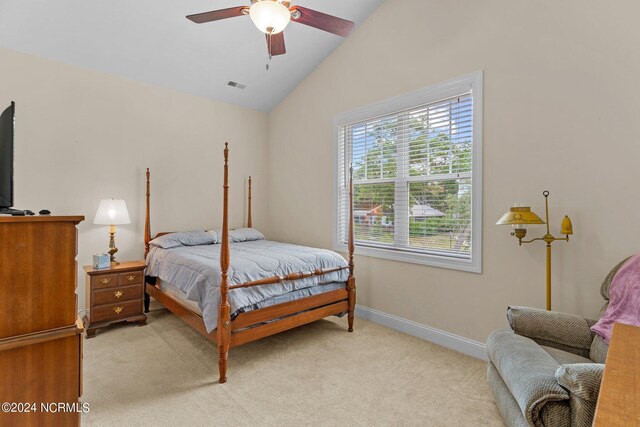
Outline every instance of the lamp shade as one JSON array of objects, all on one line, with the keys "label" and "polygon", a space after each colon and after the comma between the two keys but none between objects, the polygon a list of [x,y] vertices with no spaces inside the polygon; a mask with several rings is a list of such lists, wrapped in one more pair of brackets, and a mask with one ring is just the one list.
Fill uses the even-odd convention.
[{"label": "lamp shade", "polygon": [[572,223],[570,219],[566,214],[561,224],[561,234],[568,235],[572,235],[573,233]]},{"label": "lamp shade", "polygon": [[94,220],[94,224],[103,225],[113,225],[130,224],[131,222],[125,201],[120,199],[108,199],[104,200],[101,200]]},{"label": "lamp shade", "polygon": [[511,207],[509,211],[500,217],[496,224],[499,225],[518,225],[541,224],[546,224],[538,215],[531,211],[530,207]]},{"label": "lamp shade", "polygon": [[276,0],[261,0],[252,4],[249,10],[250,17],[256,27],[261,31],[267,34],[277,34],[284,30],[290,21],[291,17],[291,12],[280,2]]}]

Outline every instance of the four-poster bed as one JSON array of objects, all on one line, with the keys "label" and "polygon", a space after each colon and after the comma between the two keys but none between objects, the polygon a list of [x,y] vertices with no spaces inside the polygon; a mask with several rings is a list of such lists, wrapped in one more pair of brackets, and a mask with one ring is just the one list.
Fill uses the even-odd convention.
[{"label": "four-poster bed", "polygon": [[[228,352],[231,348],[333,315],[348,314],[348,331],[353,332],[354,313],[356,294],[353,254],[354,248],[353,209],[352,204],[353,186],[350,180],[350,197],[351,201],[348,244],[349,256],[348,263],[340,256],[330,251],[264,241],[263,246],[268,244],[281,245],[291,252],[296,250],[323,251],[325,258],[329,252],[342,260],[337,264],[324,260],[315,268],[279,274],[274,268],[274,274],[254,280],[241,280],[245,275],[238,271],[242,261],[247,259],[246,248],[235,239],[233,244],[234,258],[238,264],[233,270],[233,275],[229,277],[231,258],[228,206],[229,174],[229,147],[225,142],[224,155],[223,215],[222,229],[215,234],[220,234],[219,259],[220,269],[213,274],[219,274],[219,300],[214,330],[211,324],[207,328],[207,309],[198,310],[194,305],[170,290],[159,277],[146,281],[145,311],[148,311],[149,296],[153,297],[161,304],[209,339],[216,343],[218,348],[219,379],[220,383],[226,382]],[[296,289],[296,283],[306,283],[295,291],[281,291],[282,295],[291,295],[291,300],[273,299],[273,303],[255,306],[247,311],[239,310],[232,312],[229,298],[237,296],[233,292],[257,292],[264,293],[278,287]],[[147,168],[146,178],[145,253],[145,259],[154,245],[150,227],[150,172]],[[247,227],[252,227],[251,206],[251,177],[249,180]],[[315,284],[313,293],[300,293],[311,280]],[[320,289],[324,283],[329,283],[325,291]],[[158,233],[156,238],[172,233]],[[219,245],[209,245],[206,250]],[[342,280],[335,279],[339,274]],[[209,285],[208,290],[216,289]]]}]

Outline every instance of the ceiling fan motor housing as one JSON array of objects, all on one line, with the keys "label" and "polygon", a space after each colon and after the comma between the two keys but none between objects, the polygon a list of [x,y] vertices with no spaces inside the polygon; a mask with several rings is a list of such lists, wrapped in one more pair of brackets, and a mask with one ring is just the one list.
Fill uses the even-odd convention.
[{"label": "ceiling fan motor housing", "polygon": [[250,18],[258,29],[267,34],[277,34],[284,30],[290,21],[291,17],[291,13],[287,7],[282,3],[276,0],[262,0],[252,4],[249,10]]}]

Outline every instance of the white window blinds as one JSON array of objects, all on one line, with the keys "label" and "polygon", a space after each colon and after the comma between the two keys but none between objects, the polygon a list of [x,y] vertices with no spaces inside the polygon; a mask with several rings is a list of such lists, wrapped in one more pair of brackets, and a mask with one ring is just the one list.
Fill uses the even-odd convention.
[{"label": "white window blinds", "polygon": [[338,154],[338,243],[345,243],[347,239],[349,212],[349,166],[353,165],[354,203],[354,223],[356,246],[370,247],[467,260],[471,259],[474,235],[472,216],[474,123],[474,98],[471,91],[467,90],[453,96],[380,116],[337,126]]}]

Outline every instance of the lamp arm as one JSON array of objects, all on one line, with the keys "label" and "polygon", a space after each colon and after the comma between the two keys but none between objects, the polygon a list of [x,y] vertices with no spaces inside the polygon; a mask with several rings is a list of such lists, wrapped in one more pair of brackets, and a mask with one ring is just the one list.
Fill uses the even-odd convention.
[{"label": "lamp arm", "polygon": [[544,241],[544,237],[538,237],[540,238],[536,238],[529,240],[521,240],[520,243],[530,243],[536,241]]},{"label": "lamp arm", "polygon": [[528,240],[520,240],[520,244],[525,243],[530,243],[536,241],[544,241],[548,243],[550,243],[554,241],[569,241],[569,236],[567,235],[564,237],[556,237],[549,234],[542,237],[540,237]]}]

